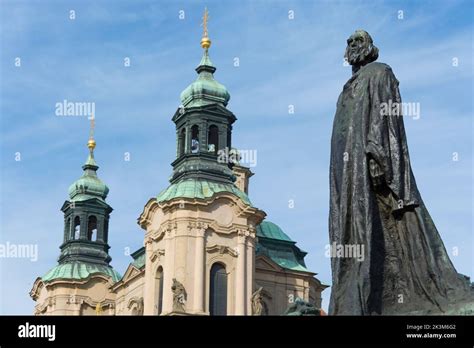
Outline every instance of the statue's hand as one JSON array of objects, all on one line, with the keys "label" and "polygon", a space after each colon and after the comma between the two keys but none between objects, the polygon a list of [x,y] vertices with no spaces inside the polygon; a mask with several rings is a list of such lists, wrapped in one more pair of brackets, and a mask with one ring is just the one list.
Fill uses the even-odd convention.
[{"label": "statue's hand", "polygon": [[384,174],[382,170],[378,164],[375,160],[371,158],[369,161],[369,171],[373,185],[376,190],[380,189],[384,183]]}]

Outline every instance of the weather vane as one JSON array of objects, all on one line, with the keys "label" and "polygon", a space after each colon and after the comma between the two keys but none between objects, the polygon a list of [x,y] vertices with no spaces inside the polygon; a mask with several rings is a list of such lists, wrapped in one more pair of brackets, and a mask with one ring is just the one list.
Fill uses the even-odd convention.
[{"label": "weather vane", "polygon": [[208,12],[207,8],[206,6],[204,13],[202,25],[203,27],[203,36],[201,40],[201,47],[205,49],[207,51],[211,44],[211,41],[208,36],[208,28],[207,26],[209,18],[210,18]]},{"label": "weather vane", "polygon": [[94,133],[95,121],[95,117],[93,113],[91,113],[90,120],[91,121],[90,126],[90,132],[88,144],[88,148],[89,148],[91,152],[95,148],[96,144],[95,140],[94,139]]},{"label": "weather vane", "polygon": [[94,114],[91,113],[90,120],[91,121],[90,126],[90,135],[89,139],[93,139],[94,134],[95,120]]},{"label": "weather vane", "polygon": [[203,37],[208,37],[207,23],[210,17],[209,16],[208,11],[206,6],[204,13],[202,25],[203,27]]}]

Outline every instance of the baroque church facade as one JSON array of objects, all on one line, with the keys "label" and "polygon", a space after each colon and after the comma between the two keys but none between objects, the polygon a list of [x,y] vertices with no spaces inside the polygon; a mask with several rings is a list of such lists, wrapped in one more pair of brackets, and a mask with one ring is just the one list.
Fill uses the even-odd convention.
[{"label": "baroque church facade", "polygon": [[131,254],[132,260],[122,277],[110,264],[111,258],[108,252],[109,220],[112,209],[106,201],[109,189],[97,176],[98,167],[94,157],[95,141],[91,135],[88,143],[89,155],[83,167],[84,174],[69,187],[69,199],[60,208],[64,214],[64,234],[57,265],[44,275],[36,279],[30,294],[35,303],[34,315],[281,315],[298,298],[321,309],[321,293],[326,288],[304,264],[305,253],[275,224],[265,219],[266,213],[252,204],[248,196],[249,180],[253,173],[234,159],[237,152],[232,150],[232,126],[237,117],[226,107],[230,97],[225,87],[214,79],[215,68],[209,57],[210,40],[205,27],[201,45],[205,52],[197,69],[198,78],[181,93],[181,104],[171,120],[176,124],[177,153],[169,186],[146,203],[138,221],[145,234],[143,247]]}]

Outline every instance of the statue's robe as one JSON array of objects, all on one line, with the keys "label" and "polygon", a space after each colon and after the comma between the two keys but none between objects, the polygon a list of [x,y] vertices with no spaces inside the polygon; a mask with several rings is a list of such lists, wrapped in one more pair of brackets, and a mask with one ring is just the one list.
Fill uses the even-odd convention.
[{"label": "statue's robe", "polygon": [[[451,301],[456,301],[471,295],[467,278],[457,273],[449,258],[438,232],[419,194],[411,168],[402,116],[381,116],[382,103],[401,103],[397,80],[389,65],[373,62],[360,68],[346,83],[338,100],[331,142],[330,185],[330,206],[329,227],[331,244],[364,246],[363,260],[353,257],[338,257],[332,254],[332,287],[329,314],[356,315],[417,313],[443,313]],[[377,162],[384,174],[385,182],[380,190],[374,190],[369,171],[369,158]]]}]

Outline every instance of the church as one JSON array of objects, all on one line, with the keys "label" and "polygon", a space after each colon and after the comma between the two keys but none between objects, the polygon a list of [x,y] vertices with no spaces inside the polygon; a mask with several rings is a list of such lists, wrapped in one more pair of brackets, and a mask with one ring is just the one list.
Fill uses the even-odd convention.
[{"label": "church", "polygon": [[137,223],[144,231],[143,247],[131,254],[132,260],[122,276],[112,267],[108,241],[110,216],[113,210],[106,200],[110,188],[98,178],[94,150],[96,146],[92,133],[87,145],[89,150],[88,158],[82,167],[83,175],[69,187],[69,198],[61,207],[64,217],[64,233],[57,265],[35,281],[29,296],[35,301],[34,315],[282,315],[297,299],[321,309],[321,292],[326,288],[305,265],[305,252],[276,224],[267,220],[264,210],[254,206],[248,196],[251,170],[239,163],[237,150],[232,147],[232,126],[237,117],[227,108],[230,96],[226,88],[214,79],[216,69],[209,56],[211,41],[207,34],[207,11],[204,16],[204,33],[201,42],[203,56],[196,70],[199,77],[180,94],[181,104],[171,119],[176,125],[176,158],[172,163],[173,170],[169,186],[146,203]]}]

